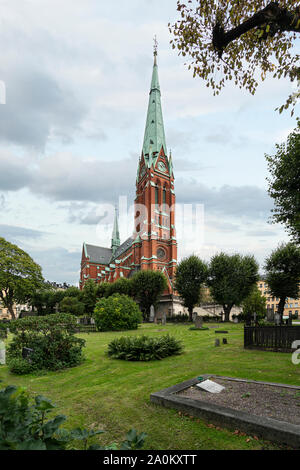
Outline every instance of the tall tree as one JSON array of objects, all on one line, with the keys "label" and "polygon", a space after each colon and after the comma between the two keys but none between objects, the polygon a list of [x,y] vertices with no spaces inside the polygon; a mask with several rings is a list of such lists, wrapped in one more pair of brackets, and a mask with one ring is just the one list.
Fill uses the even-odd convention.
[{"label": "tall tree", "polygon": [[44,285],[44,280],[42,274],[41,267],[33,261],[33,259],[25,252],[15,245],[10,243],[3,238],[0,238],[0,298],[5,308],[7,308],[12,318],[15,319],[15,315],[13,307],[15,303],[23,303],[28,301],[32,296],[34,291],[43,287]]},{"label": "tall tree", "polygon": [[258,271],[259,267],[258,264],[253,256],[243,256],[239,254],[231,255],[221,253],[214,256],[211,260],[209,270],[208,284],[211,290],[211,293],[216,302],[223,306],[225,317],[225,321],[230,321],[230,313],[234,305],[239,306],[242,302],[251,292],[253,288],[259,279]]},{"label": "tall tree", "polygon": [[152,271],[141,271],[137,273],[133,276],[131,280],[132,284],[132,292],[135,298],[138,302],[141,310],[143,314],[144,320],[149,320],[150,314],[150,309],[152,305],[155,306],[159,300],[164,291],[167,287],[167,280],[164,274],[159,271]]},{"label": "tall tree", "polygon": [[251,320],[255,313],[257,316],[257,320],[261,319],[265,317],[267,312],[266,303],[267,299],[261,293],[256,284],[250,294],[246,297],[242,303],[243,313],[246,320]]},{"label": "tall tree", "polygon": [[[254,95],[258,85],[257,76],[264,80],[268,74],[272,74],[275,79],[287,76],[293,81],[300,79],[299,56],[292,47],[300,31],[300,0],[241,0],[237,1],[219,0],[178,0],[177,8],[182,18],[168,27],[175,38],[171,40],[172,47],[179,49],[179,55],[188,56],[191,60],[188,67],[193,69],[194,77],[198,76],[205,80],[207,87],[211,87],[217,96],[228,80],[232,80],[241,88],[245,88]],[[300,86],[297,90],[289,96],[285,104],[280,107],[280,112],[289,106],[295,104],[300,95]]]},{"label": "tall tree", "polygon": [[193,254],[179,263],[176,270],[175,279],[175,288],[183,300],[185,306],[188,310],[191,322],[194,307],[200,303],[201,287],[207,279],[208,271],[207,264]]},{"label": "tall tree", "polygon": [[91,316],[93,315],[97,299],[97,287],[95,283],[92,279],[89,279],[84,285],[84,287],[79,298],[82,303],[83,303],[85,308],[84,309],[86,314]]},{"label": "tall tree", "polygon": [[268,289],[271,295],[280,299],[278,309],[282,324],[282,319],[287,298],[298,298],[300,291],[299,287],[300,279],[300,247],[292,243],[282,244],[272,252],[270,256],[266,259],[264,267],[266,274],[266,281],[268,285]]},{"label": "tall tree", "polygon": [[269,184],[268,193],[273,198],[275,205],[273,212],[273,222],[283,223],[294,241],[300,245],[300,119],[297,119],[298,127],[287,137],[287,143],[276,144],[277,152],[274,156],[266,156],[271,177],[267,179]]}]

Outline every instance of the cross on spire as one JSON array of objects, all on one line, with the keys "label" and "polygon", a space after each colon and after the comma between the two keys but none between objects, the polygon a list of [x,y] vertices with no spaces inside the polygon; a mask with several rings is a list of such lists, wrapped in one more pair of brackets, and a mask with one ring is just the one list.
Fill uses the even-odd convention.
[{"label": "cross on spire", "polygon": [[154,64],[157,65],[157,61],[158,49],[158,44],[157,37],[155,34],[154,39]]}]

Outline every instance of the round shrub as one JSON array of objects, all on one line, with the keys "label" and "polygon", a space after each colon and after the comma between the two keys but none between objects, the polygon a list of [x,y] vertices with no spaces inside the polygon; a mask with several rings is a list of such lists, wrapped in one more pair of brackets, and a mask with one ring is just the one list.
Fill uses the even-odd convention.
[{"label": "round shrub", "polygon": [[125,295],[115,294],[112,296],[107,298],[103,298],[98,301],[95,308],[93,317],[95,321],[96,326],[99,331],[114,331],[133,330],[138,328],[138,324],[142,322],[142,314],[134,300]]},{"label": "round shrub", "polygon": [[158,338],[155,338],[147,336],[133,337],[123,337],[115,339],[108,345],[108,354],[110,358],[132,361],[143,361],[160,360],[169,356],[181,354],[183,350],[181,342],[169,335],[166,335]]}]

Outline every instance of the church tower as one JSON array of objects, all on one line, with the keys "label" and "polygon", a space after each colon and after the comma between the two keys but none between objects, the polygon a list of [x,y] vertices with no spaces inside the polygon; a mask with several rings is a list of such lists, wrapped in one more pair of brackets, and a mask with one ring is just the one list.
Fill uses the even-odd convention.
[{"label": "church tower", "polygon": [[140,265],[141,270],[161,270],[169,280],[169,291],[172,292],[172,281],[174,277],[177,260],[177,246],[175,226],[175,202],[174,177],[171,152],[168,157],[164,127],[161,100],[161,94],[158,74],[157,55],[157,44],[155,44],[153,69],[143,145],[142,151],[138,166],[136,185],[135,212],[134,253],[135,263]]}]

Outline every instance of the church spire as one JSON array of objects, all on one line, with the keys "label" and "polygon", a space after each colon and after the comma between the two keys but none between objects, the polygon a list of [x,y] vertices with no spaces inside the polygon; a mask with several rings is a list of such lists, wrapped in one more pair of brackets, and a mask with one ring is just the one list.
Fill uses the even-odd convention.
[{"label": "church spire", "polygon": [[120,245],[120,239],[118,223],[118,219],[117,206],[115,209],[115,214],[113,231],[112,236],[111,248],[114,254],[117,249]]},{"label": "church spire", "polygon": [[156,158],[163,147],[165,154],[167,154],[166,141],[165,136],[161,102],[161,95],[158,75],[157,56],[157,42],[155,37],[154,56],[154,62],[151,85],[147,116],[143,147],[143,152],[144,156],[149,155],[148,165],[151,166],[152,160],[152,153],[157,153]]}]

